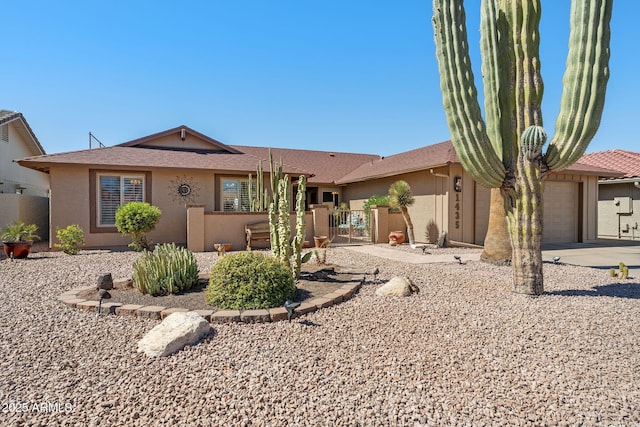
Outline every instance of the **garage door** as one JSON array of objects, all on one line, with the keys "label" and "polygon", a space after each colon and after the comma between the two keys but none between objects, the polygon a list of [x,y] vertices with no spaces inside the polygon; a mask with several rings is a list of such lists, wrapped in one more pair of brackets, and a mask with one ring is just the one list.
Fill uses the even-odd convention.
[{"label": "garage door", "polygon": [[[579,184],[574,182],[545,181],[544,214],[543,218],[544,224],[543,243],[572,243],[578,241],[579,195]],[[490,190],[476,184],[476,198],[475,202],[476,214],[475,243],[482,246],[487,231],[490,199]]]},{"label": "garage door", "polygon": [[567,182],[545,181],[544,202],[544,212],[543,219],[544,223],[543,236],[543,243],[570,243],[578,241],[578,220],[580,211],[579,206],[579,184],[574,182]]}]

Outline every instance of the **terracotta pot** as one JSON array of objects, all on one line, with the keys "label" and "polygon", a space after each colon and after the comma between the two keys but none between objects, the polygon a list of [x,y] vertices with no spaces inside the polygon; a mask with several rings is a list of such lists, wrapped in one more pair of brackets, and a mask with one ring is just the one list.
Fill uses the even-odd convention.
[{"label": "terracotta pot", "polygon": [[303,240],[302,248],[310,248],[310,246],[311,246],[309,241],[305,240],[304,242]]},{"label": "terracotta pot", "polygon": [[403,231],[391,231],[389,235],[389,240],[395,240],[396,244],[400,244],[404,243],[405,239],[405,235]]},{"label": "terracotta pot", "polygon": [[232,247],[232,244],[228,243],[216,243],[214,244],[214,248],[216,251],[220,251],[220,247],[224,247],[224,251],[227,252],[231,251]]},{"label": "terracotta pot", "polygon": [[314,236],[314,239],[315,247],[318,248],[326,247],[328,244],[328,237],[326,236]]},{"label": "terracotta pot", "polygon": [[4,246],[3,248],[5,253],[7,257],[17,259],[21,259],[25,258],[29,255],[30,251],[33,241],[27,241],[23,242],[3,242]]}]

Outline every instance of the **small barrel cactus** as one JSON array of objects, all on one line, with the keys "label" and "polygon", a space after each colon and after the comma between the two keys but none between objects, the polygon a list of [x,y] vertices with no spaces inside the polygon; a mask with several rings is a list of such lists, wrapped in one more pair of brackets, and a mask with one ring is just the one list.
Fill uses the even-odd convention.
[{"label": "small barrel cactus", "polygon": [[542,154],[542,149],[547,139],[546,131],[540,126],[528,126],[523,132],[521,136],[521,153],[529,160],[533,160]]}]

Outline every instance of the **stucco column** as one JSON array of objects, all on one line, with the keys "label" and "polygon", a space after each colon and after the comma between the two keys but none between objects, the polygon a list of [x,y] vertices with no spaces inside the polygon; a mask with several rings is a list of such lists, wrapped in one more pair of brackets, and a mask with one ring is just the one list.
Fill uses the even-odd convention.
[{"label": "stucco column", "polygon": [[374,243],[388,243],[389,241],[388,237],[389,233],[389,206],[385,205],[375,205],[371,207],[371,211],[373,218],[374,222],[372,231],[374,239]]},{"label": "stucco column", "polygon": [[204,205],[187,205],[187,248],[193,252],[204,252],[205,248],[205,224]]},{"label": "stucco column", "polygon": [[329,236],[329,217],[328,206],[321,204],[316,205],[311,205],[310,208],[312,212],[313,216],[313,232],[314,236]]}]

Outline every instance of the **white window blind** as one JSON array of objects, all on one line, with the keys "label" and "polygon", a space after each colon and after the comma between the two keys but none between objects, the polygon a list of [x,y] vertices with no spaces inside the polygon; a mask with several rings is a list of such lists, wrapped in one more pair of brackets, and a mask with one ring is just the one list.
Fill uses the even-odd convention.
[{"label": "white window blind", "polygon": [[144,182],[143,177],[117,176],[115,175],[101,175],[99,178],[99,225],[104,226],[111,226],[115,224],[115,213],[118,206],[131,202],[136,201],[140,202],[144,201]]},{"label": "white window blind", "polygon": [[[222,185],[222,195],[223,211],[228,212],[232,212],[236,211],[246,212],[250,211],[249,187],[249,183],[248,179],[224,179]],[[255,191],[255,182],[253,182],[253,188]]]}]

